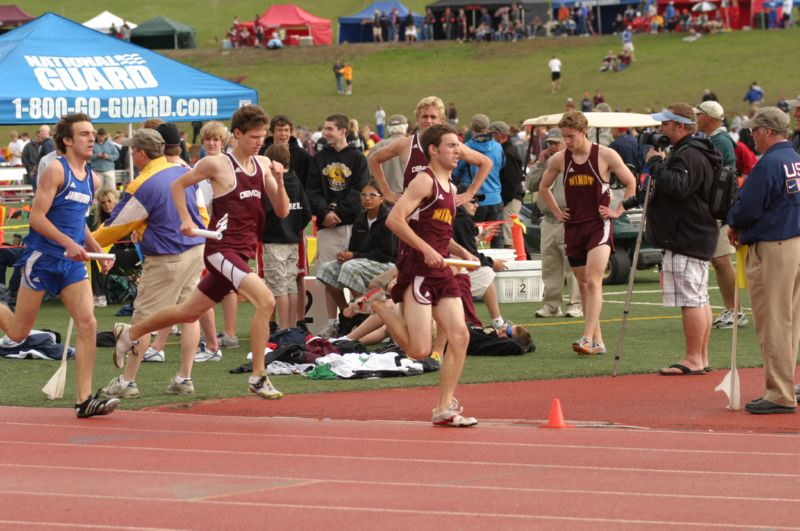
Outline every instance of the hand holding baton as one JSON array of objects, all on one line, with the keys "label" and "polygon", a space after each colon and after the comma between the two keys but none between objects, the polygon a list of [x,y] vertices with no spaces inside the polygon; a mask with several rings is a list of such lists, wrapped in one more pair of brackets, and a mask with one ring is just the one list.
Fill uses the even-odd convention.
[{"label": "hand holding baton", "polygon": [[445,258],[445,264],[448,266],[463,267],[469,270],[473,270],[481,268],[481,263],[479,261],[475,261],[459,259],[449,258]]},{"label": "hand holding baton", "polygon": [[222,240],[223,236],[222,232],[202,229],[192,229],[192,235],[194,236],[203,237],[209,239]]}]

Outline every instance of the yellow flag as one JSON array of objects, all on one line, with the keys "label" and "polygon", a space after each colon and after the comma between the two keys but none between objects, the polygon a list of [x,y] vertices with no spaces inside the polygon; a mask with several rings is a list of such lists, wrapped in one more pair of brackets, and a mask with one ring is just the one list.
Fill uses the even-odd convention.
[{"label": "yellow flag", "polygon": [[737,288],[747,288],[747,284],[745,272],[745,265],[748,247],[748,245],[740,245],[737,250],[736,267],[736,284]]}]

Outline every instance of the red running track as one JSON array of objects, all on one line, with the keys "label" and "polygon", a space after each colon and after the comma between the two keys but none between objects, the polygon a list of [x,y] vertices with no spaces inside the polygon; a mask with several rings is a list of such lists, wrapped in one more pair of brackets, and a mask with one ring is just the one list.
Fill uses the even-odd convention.
[{"label": "red running track", "polygon": [[486,422],[474,429],[433,428],[429,423],[220,416],[119,411],[108,417],[80,420],[64,409],[0,408],[0,529],[83,529],[97,527],[112,529],[398,529],[527,529],[800,529],[800,445],[795,435],[586,428],[549,430],[505,422]]}]

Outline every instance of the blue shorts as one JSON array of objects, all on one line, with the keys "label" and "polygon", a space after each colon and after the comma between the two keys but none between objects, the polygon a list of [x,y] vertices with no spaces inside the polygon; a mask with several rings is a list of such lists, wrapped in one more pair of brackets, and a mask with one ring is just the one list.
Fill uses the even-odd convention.
[{"label": "blue shorts", "polygon": [[32,249],[26,248],[16,265],[22,268],[22,285],[35,291],[46,291],[53,296],[58,295],[65,287],[89,278],[85,263],[69,259],[53,257]]}]

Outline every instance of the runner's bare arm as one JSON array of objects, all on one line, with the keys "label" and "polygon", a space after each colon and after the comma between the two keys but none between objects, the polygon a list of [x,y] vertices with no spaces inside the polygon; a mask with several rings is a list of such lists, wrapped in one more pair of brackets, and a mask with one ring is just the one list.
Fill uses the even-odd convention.
[{"label": "runner's bare arm", "polygon": [[256,159],[263,169],[265,191],[275,213],[280,218],[285,218],[289,212],[289,200],[285,189],[283,177],[285,169],[281,163],[271,160],[264,156],[257,156]]},{"label": "runner's bare arm", "polygon": [[478,191],[487,177],[492,168],[493,164],[489,158],[461,143],[459,145],[459,159],[478,168],[475,176],[469,186],[466,192],[456,196],[456,206],[464,204],[470,200]]},{"label": "runner's bare arm", "polygon": [[393,142],[377,150],[371,152],[368,158],[368,165],[369,171],[377,183],[386,200],[395,203],[401,195],[392,191],[389,187],[381,164],[390,160],[395,157],[401,157],[408,151],[412,137],[404,137]]},{"label": "runner's bare arm", "polygon": [[426,265],[440,268],[445,267],[444,258],[425,241],[413,231],[407,221],[408,216],[416,209],[423,200],[431,195],[433,186],[432,178],[427,172],[420,172],[411,182],[391,211],[386,222],[386,226],[405,243],[413,247],[424,255]]},{"label": "runner's bare arm", "polygon": [[549,208],[551,213],[560,221],[564,221],[569,219],[569,212],[567,208],[563,212],[559,207],[553,194],[550,189],[558,175],[563,172],[564,156],[562,150],[551,157],[547,162],[539,187],[539,192],[540,196]]},{"label": "runner's bare arm", "polygon": [[217,155],[203,158],[193,169],[188,172],[183,174],[170,185],[170,190],[174,204],[181,220],[181,225],[180,229],[183,234],[187,236],[192,236],[192,230],[198,228],[203,229],[206,227],[198,227],[191,218],[186,203],[184,189],[206,179],[210,179],[215,196],[216,195],[221,173],[231,170],[225,155]]}]

